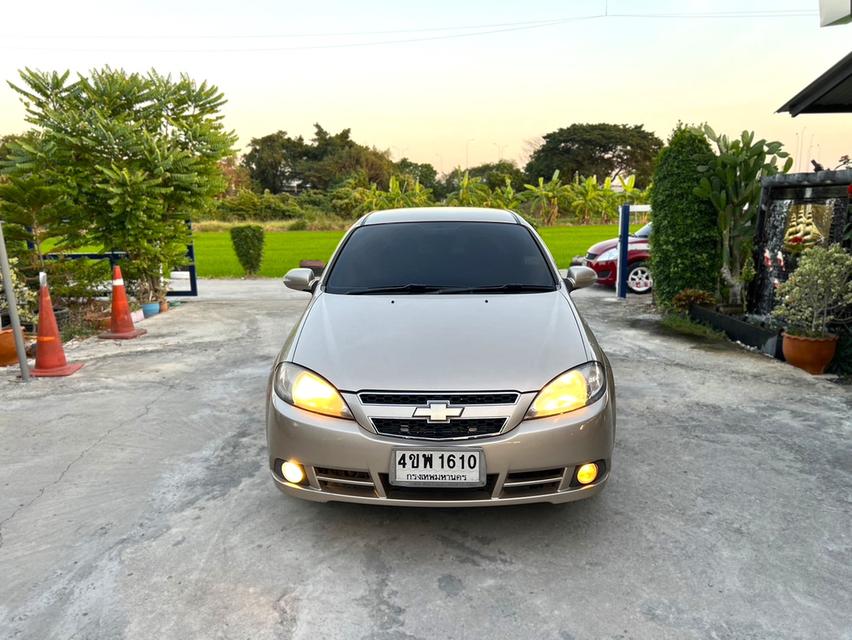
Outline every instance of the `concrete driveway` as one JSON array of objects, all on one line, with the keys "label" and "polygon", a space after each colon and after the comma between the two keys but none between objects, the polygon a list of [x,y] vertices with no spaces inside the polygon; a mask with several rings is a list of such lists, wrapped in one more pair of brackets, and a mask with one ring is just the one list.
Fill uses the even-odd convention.
[{"label": "concrete driveway", "polygon": [[0,380],[0,638],[264,639],[269,638],[545,638],[852,638],[851,456],[852,392],[728,344],[692,341],[660,332],[644,298],[616,304],[607,290],[579,291],[575,299],[612,360],[618,386],[618,428],[613,474],[607,490],[593,500],[560,506],[544,505],[498,509],[420,510],[309,503],[286,498],[275,489],[266,471],[263,398],[270,361],[305,306],[305,297],[271,281],[201,284],[202,298],[144,323],[149,336],[124,344],[89,340],[68,350],[69,358],[87,361],[86,367],[74,377],[17,384],[8,369]]}]

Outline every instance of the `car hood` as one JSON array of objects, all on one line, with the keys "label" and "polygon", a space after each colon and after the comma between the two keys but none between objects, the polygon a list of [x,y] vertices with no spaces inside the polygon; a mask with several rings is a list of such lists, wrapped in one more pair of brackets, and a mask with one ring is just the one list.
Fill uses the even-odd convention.
[{"label": "car hood", "polygon": [[338,295],[321,293],[309,310],[292,356],[293,361],[320,374],[342,391],[380,390],[431,391],[514,390],[523,392],[537,390],[561,372],[588,361],[586,338],[570,303],[561,291],[551,293],[480,295]]},{"label": "car hood", "polygon": [[[610,249],[617,247],[618,243],[618,238],[614,238],[608,240],[602,241],[590,247],[587,252],[596,255],[600,255]],[[628,246],[640,243],[647,243],[647,238],[643,238],[631,236],[629,239]]]}]

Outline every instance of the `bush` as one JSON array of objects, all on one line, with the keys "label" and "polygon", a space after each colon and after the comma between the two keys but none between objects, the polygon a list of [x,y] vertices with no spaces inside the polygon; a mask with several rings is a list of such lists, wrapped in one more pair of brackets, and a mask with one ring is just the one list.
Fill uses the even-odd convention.
[{"label": "bush", "polygon": [[792,335],[810,337],[821,337],[827,334],[834,320],[845,316],[852,303],[852,257],[840,245],[834,244],[829,247],[817,246],[805,249],[797,267],[787,281],[778,286],[777,295],[781,301],[773,311],[773,315],[784,322],[786,331]]},{"label": "bush", "polygon": [[[110,295],[111,277],[111,267],[108,260],[69,259],[58,259],[45,261],[44,268],[46,272],[52,298],[55,306],[72,305],[83,300],[90,300],[96,297]],[[37,274],[34,273],[31,282],[33,287],[37,287]],[[122,265],[122,271],[127,271],[127,265],[123,261]],[[125,274],[125,278],[129,283],[129,279]]]},{"label": "bush", "polygon": [[264,231],[262,227],[258,225],[242,225],[231,228],[230,233],[233,246],[238,259],[240,263],[247,275],[251,275],[256,274],[259,270],[262,258],[264,239]]},{"label": "bush", "polygon": [[268,192],[257,194],[247,189],[241,189],[235,194],[225,198],[220,201],[213,215],[215,219],[223,221],[244,221],[251,220],[266,221],[290,219],[301,215],[301,211],[295,198],[286,194],[275,195]]},{"label": "bush", "polygon": [[[24,278],[17,268],[17,258],[10,258],[10,271],[12,287],[17,303],[16,307],[20,319],[22,323],[29,324],[33,322],[37,314],[37,308],[38,304],[37,299],[36,292],[27,287]],[[0,313],[8,313],[9,306],[5,296],[4,278],[0,272]]]},{"label": "bush", "polygon": [[716,304],[716,297],[711,293],[702,290],[689,288],[681,291],[672,299],[671,306],[673,310],[679,313],[686,314],[693,304],[700,306],[712,306]]},{"label": "bush", "polygon": [[716,290],[720,259],[719,236],[716,211],[710,202],[696,195],[694,191],[702,175],[699,168],[707,165],[714,159],[710,147],[702,134],[679,126],[674,132],[668,144],[660,153],[653,179],[654,188],[651,195],[653,231],[651,238],[651,266],[657,303],[669,308],[675,295],[685,289]]}]

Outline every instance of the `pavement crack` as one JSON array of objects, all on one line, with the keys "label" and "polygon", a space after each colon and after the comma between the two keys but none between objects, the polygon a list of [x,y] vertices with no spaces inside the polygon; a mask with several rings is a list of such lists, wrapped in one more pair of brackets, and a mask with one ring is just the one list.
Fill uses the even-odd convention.
[{"label": "pavement crack", "polygon": [[159,402],[166,393],[168,389],[146,404],[141,412],[127,420],[116,424],[103,432],[88,446],[83,449],[77,457],[70,461],[55,480],[40,488],[34,497],[14,509],[10,515],[0,521],[0,549],[3,545],[3,527],[13,520],[19,513],[28,508],[40,500],[49,488],[60,484],[71,468],[81,460],[90,452],[104,441],[110,434],[121,426],[134,422],[147,416],[155,404]]}]

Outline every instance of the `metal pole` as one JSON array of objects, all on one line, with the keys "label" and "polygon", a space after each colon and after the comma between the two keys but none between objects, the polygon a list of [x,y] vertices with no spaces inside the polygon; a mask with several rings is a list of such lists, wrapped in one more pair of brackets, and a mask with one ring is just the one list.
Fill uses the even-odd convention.
[{"label": "metal pole", "polygon": [[21,325],[17,310],[17,302],[12,282],[11,273],[2,227],[3,223],[0,220],[0,270],[2,273],[4,284],[4,288],[9,309],[9,314],[21,371],[21,378],[25,383],[30,381],[30,375]]},{"label": "metal pole", "polygon": [[627,295],[628,252],[629,246],[629,241],[630,205],[625,204],[620,207],[619,224],[619,236],[616,286],[618,299],[626,299]]}]

